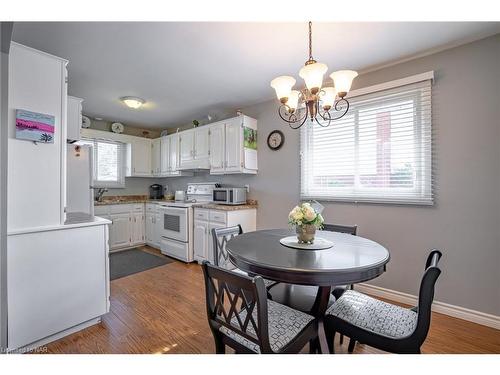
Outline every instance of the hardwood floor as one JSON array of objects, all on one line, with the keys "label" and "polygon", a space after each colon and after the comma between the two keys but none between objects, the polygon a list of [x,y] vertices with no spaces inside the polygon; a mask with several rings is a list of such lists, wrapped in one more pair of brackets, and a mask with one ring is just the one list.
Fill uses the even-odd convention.
[{"label": "hardwood floor", "polygon": [[[111,311],[105,316],[100,324],[81,331],[47,345],[47,353],[214,353],[214,343],[207,323],[205,306],[204,287],[201,269],[197,264],[185,264],[178,261],[160,267],[112,281],[111,286]],[[428,338],[422,348],[422,353],[500,353],[500,331],[473,323],[439,314],[434,312]],[[380,353],[380,351],[357,343],[355,353]],[[347,353],[347,339],[341,347],[337,339],[335,344],[337,353]],[[155,249],[144,247],[146,251],[158,254]]]}]

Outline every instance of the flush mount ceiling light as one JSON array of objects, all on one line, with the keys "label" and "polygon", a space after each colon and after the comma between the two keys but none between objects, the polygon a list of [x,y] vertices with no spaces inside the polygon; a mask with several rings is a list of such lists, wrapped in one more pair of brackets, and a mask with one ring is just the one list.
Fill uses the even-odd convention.
[{"label": "flush mount ceiling light", "polygon": [[136,109],[140,108],[145,102],[146,101],[142,99],[137,97],[127,96],[125,97],[121,97],[120,100],[124,102],[126,106],[130,107],[128,108]]},{"label": "flush mount ceiling light", "polygon": [[300,128],[306,121],[309,118],[312,122],[316,121],[319,125],[326,127],[330,125],[331,121],[337,120],[344,116],[348,111],[349,107],[349,102],[345,97],[349,91],[353,80],[359,74],[351,70],[342,70],[334,72],[330,75],[334,83],[334,87],[322,87],[323,81],[323,76],[328,70],[327,66],[314,60],[312,56],[312,22],[309,22],[309,59],[305,62],[305,66],[299,72],[299,76],[304,79],[306,87],[300,91],[292,89],[296,82],[295,78],[288,76],[280,76],[271,81],[271,85],[275,90],[278,98],[281,104],[278,109],[278,113],[281,118],[289,124],[291,128],[296,129]]}]

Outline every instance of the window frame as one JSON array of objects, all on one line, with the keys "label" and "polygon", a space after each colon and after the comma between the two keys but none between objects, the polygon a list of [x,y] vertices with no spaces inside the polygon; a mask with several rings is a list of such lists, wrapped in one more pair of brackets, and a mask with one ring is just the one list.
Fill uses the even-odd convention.
[{"label": "window frame", "polygon": [[[431,97],[427,109],[428,113],[422,113],[422,96],[425,92],[425,88],[419,91],[395,93],[394,97],[384,101],[384,103],[396,103],[408,99],[414,102],[414,118],[413,122],[415,159],[420,167],[415,172],[414,186],[409,188],[400,187],[387,189],[381,188],[364,187],[360,184],[359,159],[359,145],[360,135],[359,112],[366,108],[374,107],[373,101],[377,99],[377,93],[382,98],[388,94],[391,89],[396,89],[411,84],[416,84],[431,80],[430,86],[432,86],[433,73],[429,72],[405,79],[389,82],[385,84],[373,86],[373,92],[368,88],[358,90],[359,94],[354,96],[353,104],[347,116],[351,115],[354,128],[353,134],[354,154],[354,163],[353,185],[344,187],[322,187],[315,189],[310,186],[304,187],[312,177],[304,174],[304,168],[312,168],[313,157],[307,157],[303,154],[312,148],[313,137],[308,133],[307,124],[301,129],[300,140],[300,199],[305,200],[311,200],[354,203],[365,203],[411,205],[434,205],[433,185],[434,181],[432,150],[433,146],[432,131],[432,99]],[[399,197],[397,193],[406,193],[410,194]],[[427,121],[423,121],[424,116],[429,116]],[[432,97],[432,89],[431,87],[429,93]],[[334,120],[330,126],[335,126]],[[368,103],[363,103],[364,99]],[[309,163],[305,167],[304,163]]]},{"label": "window frame", "polygon": [[[92,188],[116,188],[118,189],[125,188],[126,159],[126,145],[122,142],[111,140],[92,138],[82,138],[81,141],[84,144],[92,146]],[[118,179],[115,181],[97,180],[98,172],[97,170],[98,166],[97,161],[98,161],[96,145],[97,143],[101,143],[116,144],[118,147],[118,152],[122,155],[118,155],[117,161],[118,165]]]}]

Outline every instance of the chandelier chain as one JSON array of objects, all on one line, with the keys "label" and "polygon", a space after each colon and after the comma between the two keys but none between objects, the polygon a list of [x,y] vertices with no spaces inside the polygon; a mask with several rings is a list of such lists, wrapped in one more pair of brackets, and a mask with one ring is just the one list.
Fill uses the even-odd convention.
[{"label": "chandelier chain", "polygon": [[312,53],[312,23],[313,22],[309,21],[309,60],[313,60]]}]

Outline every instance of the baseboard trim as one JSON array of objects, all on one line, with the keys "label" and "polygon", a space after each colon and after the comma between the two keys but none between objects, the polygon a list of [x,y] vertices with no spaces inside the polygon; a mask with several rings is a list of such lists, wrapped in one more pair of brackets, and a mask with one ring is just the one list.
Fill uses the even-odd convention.
[{"label": "baseboard trim", "polygon": [[[434,301],[432,308],[433,311],[461,319],[500,330],[500,316],[493,315],[470,309],[438,301]],[[417,296],[368,284],[363,283],[361,284],[356,284],[355,289],[361,292],[375,296],[388,299],[397,302],[412,305],[416,305],[418,300]]]}]

